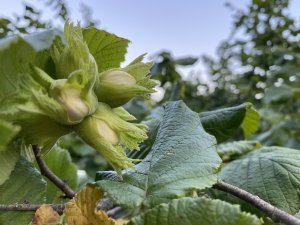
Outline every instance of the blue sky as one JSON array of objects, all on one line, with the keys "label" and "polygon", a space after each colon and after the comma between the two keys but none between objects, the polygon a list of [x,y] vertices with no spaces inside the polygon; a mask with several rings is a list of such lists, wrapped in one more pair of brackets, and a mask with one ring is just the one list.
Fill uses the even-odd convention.
[{"label": "blue sky", "polygon": [[[79,10],[81,2],[91,7],[93,13],[92,17],[100,21],[99,27],[113,33],[132,41],[128,50],[127,61],[134,59],[137,56],[146,52],[151,56],[163,49],[171,51],[177,57],[190,55],[197,56],[204,54],[214,55],[218,44],[228,36],[230,32],[232,23],[232,14],[230,10],[224,6],[226,0],[184,0],[100,0],[66,0],[71,12],[71,20],[75,22],[81,19]],[[9,1],[5,0],[0,0],[0,15],[10,17],[15,12],[22,13],[22,0],[16,0]],[[299,18],[300,14],[300,1],[294,0],[291,6],[291,14]],[[239,8],[244,8],[251,0],[230,0],[230,2]],[[34,5],[43,8],[43,4],[38,0],[28,1]],[[201,69],[200,62],[194,67],[188,69]],[[52,17],[51,11],[46,11],[47,17]]]},{"label": "blue sky", "polygon": [[[194,0],[127,0],[88,0],[84,1],[74,0],[67,0],[67,4],[71,10],[71,20],[75,21],[80,20],[80,16],[79,7],[81,2],[91,7],[93,11],[93,17],[100,21],[100,27],[132,41],[130,46],[128,59],[132,59],[136,56],[145,52],[152,54],[157,52],[162,49],[171,50],[175,56],[193,55],[198,56],[204,53],[213,54],[217,45],[222,39],[226,38],[230,31],[231,21],[231,12],[224,6],[225,0],[200,1]],[[22,0],[16,0],[10,1],[4,0],[0,0],[1,15],[10,16],[15,12],[22,13]],[[249,0],[233,0],[232,2],[240,7],[244,7]],[[26,2],[30,2],[34,5],[41,7],[41,1],[33,0]],[[47,12],[49,16],[51,16],[51,12]]]}]

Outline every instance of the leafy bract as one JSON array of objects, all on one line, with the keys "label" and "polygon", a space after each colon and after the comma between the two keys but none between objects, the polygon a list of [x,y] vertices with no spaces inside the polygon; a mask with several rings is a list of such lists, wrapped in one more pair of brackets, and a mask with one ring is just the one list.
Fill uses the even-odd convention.
[{"label": "leafy bract", "polygon": [[[223,168],[219,175],[220,178],[229,183],[239,187],[261,198],[275,206],[291,214],[294,214],[298,212],[300,208],[300,195],[299,191],[300,183],[300,157],[299,150],[280,147],[264,147],[260,149],[250,153],[239,159],[229,163]],[[225,197],[225,199],[236,202],[236,199]],[[246,208],[249,206],[243,203]]]},{"label": "leafy bract", "polygon": [[107,32],[103,30],[99,30],[93,27],[82,29],[84,40],[87,44],[91,54],[92,54],[96,61],[98,66],[98,71],[101,72],[108,69],[112,68],[116,68],[120,67],[120,63],[125,60],[125,54],[126,54],[129,41],[127,39],[121,38],[113,34]]},{"label": "leafy bract", "polygon": [[117,203],[128,208],[134,208],[143,206],[152,207],[163,202],[167,202],[172,199],[191,195],[193,191],[200,190],[210,187],[216,182],[216,174],[221,162],[215,147],[216,143],[215,138],[205,132],[201,124],[200,118],[197,113],[191,111],[181,100],[177,102],[170,102],[164,105],[164,113],[155,142],[150,152],[142,162],[136,165],[136,169],[124,172],[122,181],[104,180],[97,181],[98,186],[104,191]]},{"label": "leafy bract", "polygon": [[251,151],[257,149],[261,147],[261,144],[257,141],[251,141],[247,140],[245,141],[237,141],[219,144],[217,147],[217,151],[221,158],[226,160],[232,158],[230,157],[240,156],[246,154]]},{"label": "leafy bract", "polygon": [[[19,137],[30,136],[29,144],[40,144],[42,148],[50,148],[56,141],[59,135],[61,135],[61,130],[65,130],[67,128],[57,129],[57,125],[52,125],[48,117],[44,116],[37,106],[33,104],[33,95],[32,91],[37,87],[35,84],[30,82],[32,70],[30,66],[39,60],[38,53],[37,51],[42,51],[50,47],[50,42],[54,39],[55,33],[49,31],[31,35],[25,36],[24,39],[18,36],[13,37],[2,40],[0,44],[1,48],[0,55],[0,107],[0,113],[1,117],[16,124],[21,125],[22,130],[19,134]],[[49,123],[48,130],[43,127],[41,129],[41,124],[45,125]],[[26,87],[27,82],[33,85],[29,87]],[[36,43],[35,49],[30,45]],[[52,136],[55,136],[54,141]]]},{"label": "leafy bract", "polygon": [[102,155],[118,173],[121,176],[122,169],[135,168],[132,160],[127,157],[123,147],[125,147],[131,150],[139,150],[138,144],[147,138],[146,132],[148,128],[143,124],[136,124],[127,122],[128,120],[132,120],[134,117],[121,107],[113,109],[107,104],[99,102],[98,109],[92,116],[88,117],[80,124],[76,128],[76,132],[83,140],[102,154]]},{"label": "leafy bract", "polygon": [[214,200],[202,198],[184,198],[177,200],[172,200],[170,203],[166,204],[165,203],[157,206],[147,211],[139,216],[133,218],[127,225],[183,225],[181,224],[196,225],[202,224],[209,225],[257,225],[261,224],[260,220],[257,217],[245,212],[241,212],[239,206],[230,204],[219,200]]},{"label": "leafy bract", "polygon": [[227,108],[222,109],[213,111],[203,112],[199,114],[202,122],[203,126],[207,132],[215,136],[218,142],[219,143],[225,141],[234,135],[237,131],[241,125],[243,130],[246,138],[250,137],[257,129],[259,124],[259,117],[257,112],[253,109],[253,105],[250,103],[245,103],[238,106]]},{"label": "leafy bract", "polygon": [[[28,162],[25,158],[21,157],[10,176],[9,180],[7,180],[4,184],[0,186],[0,204],[9,204],[22,203],[25,201],[29,202],[32,204],[38,204],[43,203],[44,199],[43,195],[45,188],[45,183],[42,179],[41,175],[30,162]],[[0,224],[15,225],[17,220],[17,225],[27,225],[31,220],[34,212],[24,212],[4,211],[0,211]]]},{"label": "leafy bract", "polygon": [[20,134],[20,138],[24,138],[27,145],[32,144],[36,144],[40,146],[43,153],[48,152],[54,145],[60,137],[71,132],[70,128],[66,126],[61,126],[55,122],[55,121],[48,117],[39,113],[27,111],[31,109],[22,107],[18,113],[19,116],[14,121],[22,127]]},{"label": "leafy bract", "polygon": [[[44,158],[44,160],[50,170],[57,176],[62,180],[66,182],[70,187],[71,189],[76,190],[77,186],[77,170],[76,166],[72,163],[70,155],[65,149],[62,149],[58,147],[54,147]],[[46,178],[45,179],[47,182],[47,186],[45,195],[48,204],[53,203],[60,203],[62,200],[63,193],[62,192],[59,188]]]}]

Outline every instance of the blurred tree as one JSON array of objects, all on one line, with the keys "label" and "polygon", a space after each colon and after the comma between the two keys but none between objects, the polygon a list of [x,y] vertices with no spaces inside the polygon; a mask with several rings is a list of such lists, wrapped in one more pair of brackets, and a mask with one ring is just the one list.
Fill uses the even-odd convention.
[{"label": "blurred tree", "polygon": [[233,104],[242,101],[249,101],[254,103],[257,107],[261,109],[262,121],[261,129],[263,133],[257,137],[266,144],[273,145],[284,145],[296,148],[300,148],[300,142],[299,135],[300,127],[298,114],[300,110],[299,93],[300,75],[299,71],[300,61],[300,28],[296,21],[288,14],[289,0],[252,0],[246,10],[235,9],[232,5],[227,4],[234,12],[234,24],[233,29],[228,40],[223,42],[218,50],[218,58],[214,59],[204,56],[203,59],[208,67],[213,81],[216,87],[215,91],[223,93],[219,97],[219,101],[224,101],[225,104]]},{"label": "blurred tree", "polygon": [[[65,0],[41,0],[44,4],[45,9],[50,8],[53,13],[54,17],[48,20],[42,18],[43,14],[42,10],[34,6],[32,2],[23,2],[24,9],[22,13],[14,15],[13,18],[0,18],[0,38],[10,35],[20,33],[24,34],[29,33],[36,31],[40,29],[46,29],[55,27],[55,24],[59,23],[64,24],[65,21],[69,19],[70,12],[68,8],[67,4]],[[97,26],[99,22],[92,17],[92,12],[89,6],[82,4],[80,6],[80,11],[82,15],[82,27]]]},{"label": "blurred tree", "polygon": [[159,105],[167,101],[173,101],[181,99],[181,100],[185,101],[190,108],[196,111],[204,107],[205,102],[201,100],[201,95],[199,92],[199,88],[201,87],[206,90],[208,90],[208,86],[205,84],[201,84],[198,78],[183,80],[182,75],[178,71],[178,66],[190,66],[195,64],[198,60],[198,58],[190,57],[174,58],[170,52],[163,51],[157,55],[155,59],[155,63],[151,69],[152,78],[158,80],[161,87],[165,90],[164,95],[162,99],[158,104]]},{"label": "blurred tree", "polygon": [[68,17],[69,11],[66,4],[63,0],[47,0],[49,1],[44,1],[45,7],[50,7],[54,12],[55,16],[55,20],[46,21],[42,20],[42,11],[39,9],[26,2],[24,4],[24,9],[23,13],[18,15],[14,15],[13,19],[5,18],[0,18],[0,39],[8,35],[19,33],[27,33],[35,31],[39,29],[49,28],[53,27],[53,21],[56,21],[58,19],[62,21],[66,21]]},{"label": "blurred tree", "polygon": [[[299,115],[300,107],[300,74],[299,70],[300,64],[300,28],[296,21],[288,14],[289,0],[252,0],[245,10],[238,9],[228,3],[226,4],[234,13],[233,28],[228,39],[222,43],[218,49],[218,57],[214,59],[204,55],[202,59],[207,68],[213,84],[213,92],[209,87],[198,80],[190,81],[183,81],[181,76],[177,69],[177,65],[192,65],[196,62],[195,58],[174,59],[168,51],[160,53],[151,71],[154,78],[158,79],[165,92],[164,99],[158,103],[160,104],[168,100],[174,100],[183,99],[194,111],[203,111],[226,106],[232,106],[247,101],[252,102],[261,112],[261,134],[256,137],[266,145],[281,145],[300,149],[300,120]],[[202,92],[198,93],[201,88]]]}]

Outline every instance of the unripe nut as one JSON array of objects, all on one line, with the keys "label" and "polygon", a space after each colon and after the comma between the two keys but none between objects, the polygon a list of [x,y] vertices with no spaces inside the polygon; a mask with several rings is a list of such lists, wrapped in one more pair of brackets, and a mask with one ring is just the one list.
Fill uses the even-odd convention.
[{"label": "unripe nut", "polygon": [[113,145],[117,145],[119,142],[119,138],[117,134],[112,130],[106,122],[101,120],[97,120],[96,123],[98,134],[104,138],[104,139],[108,141]]},{"label": "unripe nut", "polygon": [[60,91],[60,92],[58,96],[56,96],[56,100],[62,105],[67,112],[70,121],[81,121],[84,117],[88,115],[89,111],[88,107],[82,99],[80,95],[80,91],[76,89],[72,88],[65,88]]},{"label": "unripe nut", "polygon": [[135,78],[128,73],[123,71],[113,71],[109,73],[103,78],[103,81],[110,82],[116,84],[121,84],[132,85],[136,84],[136,82]]}]

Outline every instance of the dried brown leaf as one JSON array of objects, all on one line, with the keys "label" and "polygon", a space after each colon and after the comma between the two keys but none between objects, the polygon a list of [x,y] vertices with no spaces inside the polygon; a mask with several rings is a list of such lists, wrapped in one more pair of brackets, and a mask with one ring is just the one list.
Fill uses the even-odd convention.
[{"label": "dried brown leaf", "polygon": [[76,195],[71,201],[66,204],[64,212],[67,224],[70,225],[116,225],[115,221],[111,218],[108,217],[105,211],[96,211],[97,202],[103,197],[103,193],[94,185],[88,185],[78,193]]},{"label": "dried brown leaf", "polygon": [[50,206],[46,204],[44,204],[36,211],[32,221],[32,225],[42,225],[51,224],[55,224],[60,222],[60,217],[58,213]]}]

